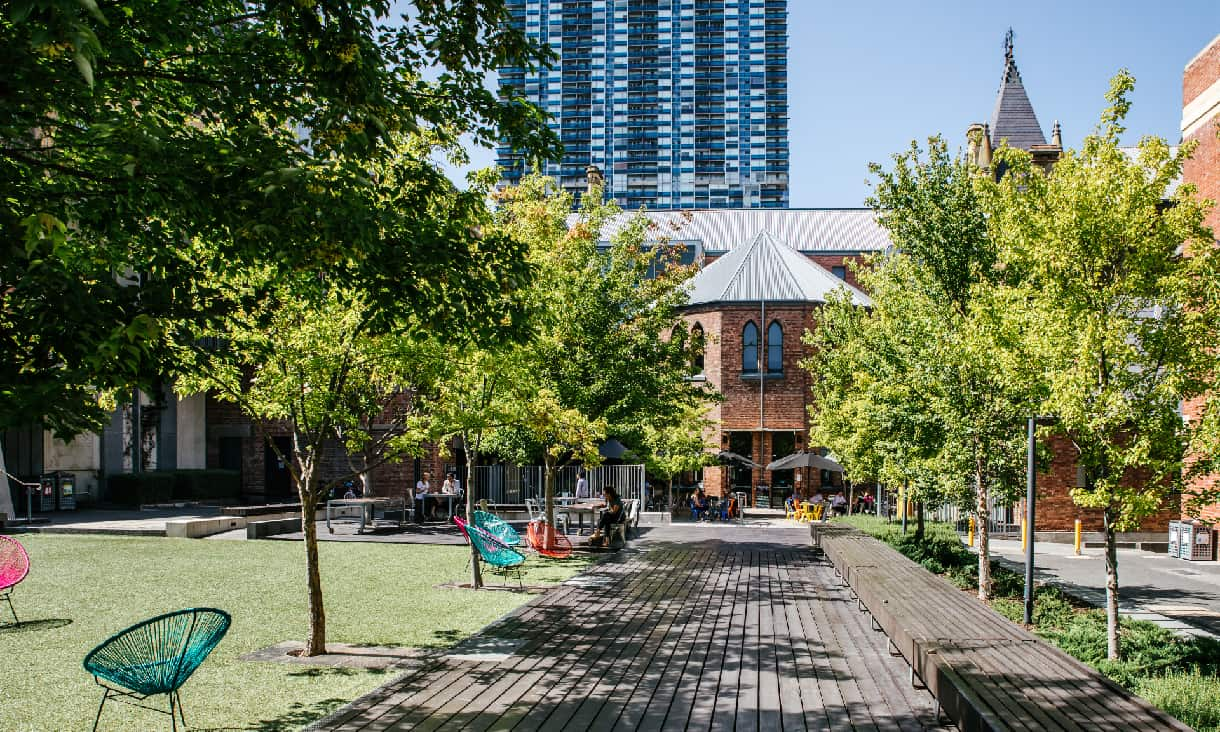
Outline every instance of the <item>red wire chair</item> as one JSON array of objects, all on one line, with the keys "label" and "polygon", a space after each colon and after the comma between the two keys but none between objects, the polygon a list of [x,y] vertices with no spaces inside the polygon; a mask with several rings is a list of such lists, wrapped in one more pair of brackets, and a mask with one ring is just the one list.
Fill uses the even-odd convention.
[{"label": "red wire chair", "polygon": [[542,556],[563,559],[571,556],[573,549],[571,542],[564,533],[556,531],[555,527],[548,525],[544,520],[534,520],[527,525],[527,536],[530,546]]},{"label": "red wire chair", "polygon": [[29,557],[23,546],[14,539],[7,536],[0,535],[0,598],[7,601],[14,618],[14,622],[20,623],[11,600],[12,589],[25,578],[29,570]]}]

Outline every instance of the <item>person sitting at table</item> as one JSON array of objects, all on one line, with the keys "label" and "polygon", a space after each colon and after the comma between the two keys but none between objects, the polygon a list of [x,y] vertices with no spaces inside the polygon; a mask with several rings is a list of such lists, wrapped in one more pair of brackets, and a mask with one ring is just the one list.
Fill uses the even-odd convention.
[{"label": "person sitting at table", "polygon": [[588,540],[589,546],[607,546],[608,538],[614,525],[620,523],[624,520],[624,514],[622,501],[614,487],[606,485],[603,489],[603,496],[605,503],[605,507],[599,519],[598,526]]},{"label": "person sitting at table", "polygon": [[430,477],[430,472],[424,472],[421,478],[416,484],[415,499],[420,505],[420,511],[421,523],[424,518],[428,518],[430,514],[429,508],[432,502],[426,497],[431,491]]},{"label": "person sitting at table", "polygon": [[834,514],[841,516],[846,514],[848,502],[842,491],[840,491],[833,496],[831,500],[831,509]]},{"label": "person sitting at table", "polygon": [[708,502],[701,486],[692,495],[690,501],[692,516],[701,521],[707,519]]}]

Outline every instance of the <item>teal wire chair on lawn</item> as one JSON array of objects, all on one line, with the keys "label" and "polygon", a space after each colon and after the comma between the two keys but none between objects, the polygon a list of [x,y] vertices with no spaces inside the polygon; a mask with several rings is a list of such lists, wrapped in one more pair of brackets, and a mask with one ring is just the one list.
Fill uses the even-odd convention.
[{"label": "teal wire chair on lawn", "polygon": [[177,730],[177,719],[181,716],[184,729],[186,725],[179,692],[180,688],[205,659],[225,635],[231,623],[231,616],[224,611],[210,608],[193,608],[161,615],[142,622],[117,633],[89,652],[83,663],[85,669],[105,691],[92,729],[96,732],[105,703],[111,698],[162,713],[166,711],[120,698],[125,697],[141,701],[152,695],[168,694],[172,729]]},{"label": "teal wire chair on lawn", "polygon": [[520,546],[523,542],[521,536],[504,520],[494,514],[480,510],[476,510],[473,515],[474,525],[487,531],[507,546],[512,547]]},{"label": "teal wire chair on lawn", "polygon": [[29,569],[29,557],[23,546],[17,541],[7,536],[0,535],[0,598],[7,601],[16,624],[20,622],[13,606],[11,596],[13,588],[27,576]]},{"label": "teal wire chair on lawn", "polygon": [[467,539],[478,551],[481,561],[496,568],[504,577],[506,584],[510,572],[518,578],[519,585],[523,587],[523,579],[521,568],[525,560],[525,556],[505,544],[488,532],[475,525],[467,524],[461,517],[454,516],[453,520],[463,532]]}]

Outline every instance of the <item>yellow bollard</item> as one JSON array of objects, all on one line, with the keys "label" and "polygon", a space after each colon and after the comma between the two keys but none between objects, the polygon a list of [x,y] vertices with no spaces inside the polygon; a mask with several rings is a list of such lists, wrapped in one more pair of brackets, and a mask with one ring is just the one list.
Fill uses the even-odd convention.
[{"label": "yellow bollard", "polygon": [[1021,549],[1024,553],[1027,545],[1027,530],[1026,523],[1024,518],[1022,518],[1020,523],[1021,541]]},{"label": "yellow bollard", "polygon": [[975,539],[975,520],[973,516],[968,519],[968,546],[974,547]]},{"label": "yellow bollard", "polygon": [[1081,534],[1082,530],[1082,526],[1081,522],[1078,518],[1074,523],[1074,551],[1077,556],[1081,555],[1082,542],[1082,538]]}]

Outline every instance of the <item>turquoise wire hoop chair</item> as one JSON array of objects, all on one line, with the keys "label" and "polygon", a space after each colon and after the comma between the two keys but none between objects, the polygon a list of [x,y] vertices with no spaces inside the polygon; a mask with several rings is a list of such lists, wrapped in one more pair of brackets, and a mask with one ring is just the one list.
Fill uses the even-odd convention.
[{"label": "turquoise wire hoop chair", "polygon": [[15,623],[20,623],[11,599],[12,589],[27,576],[29,569],[29,558],[24,546],[11,537],[0,535],[0,599],[7,601]]},{"label": "turquoise wire hoop chair", "polygon": [[231,624],[231,615],[221,610],[210,608],[192,608],[161,615],[141,622],[115,634],[88,653],[83,662],[84,669],[94,676],[95,682],[105,690],[92,728],[96,732],[105,703],[110,699],[166,714],[164,709],[136,703],[156,694],[168,694],[172,729],[176,732],[178,718],[186,725],[180,697],[180,688],[207,657],[224,636]]},{"label": "turquoise wire hoop chair", "polygon": [[511,547],[507,546],[493,535],[475,525],[471,525],[456,515],[453,520],[463,532],[469,543],[475,547],[482,562],[495,568],[504,578],[505,585],[510,573],[515,575],[519,583],[523,588],[523,577],[521,568],[525,560],[525,556]]},{"label": "turquoise wire hoop chair", "polygon": [[519,533],[505,521],[494,514],[477,509],[473,514],[474,525],[490,533],[506,546],[515,547],[522,545],[522,539]]}]

